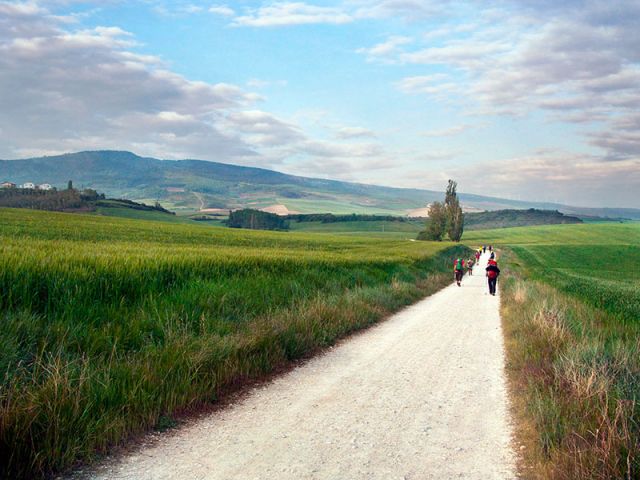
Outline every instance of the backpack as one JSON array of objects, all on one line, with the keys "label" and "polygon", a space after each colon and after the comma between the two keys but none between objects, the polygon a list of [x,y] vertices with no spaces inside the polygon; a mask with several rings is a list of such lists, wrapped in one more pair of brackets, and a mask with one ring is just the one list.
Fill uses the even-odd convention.
[{"label": "backpack", "polygon": [[455,268],[457,270],[463,270],[462,260],[461,259],[457,259],[456,261]]}]

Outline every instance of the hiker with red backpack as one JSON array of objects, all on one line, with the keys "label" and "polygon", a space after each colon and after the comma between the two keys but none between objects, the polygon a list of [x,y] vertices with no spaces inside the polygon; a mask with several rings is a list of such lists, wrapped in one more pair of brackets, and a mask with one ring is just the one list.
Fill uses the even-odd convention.
[{"label": "hiker with red backpack", "polygon": [[465,261],[458,257],[454,263],[454,270],[455,280],[458,286],[461,286],[461,283],[464,272]]},{"label": "hiker with red backpack", "polygon": [[500,269],[498,268],[496,260],[490,259],[486,268],[486,276],[488,279],[489,293],[494,296],[496,292],[496,285],[498,277],[500,273]]}]

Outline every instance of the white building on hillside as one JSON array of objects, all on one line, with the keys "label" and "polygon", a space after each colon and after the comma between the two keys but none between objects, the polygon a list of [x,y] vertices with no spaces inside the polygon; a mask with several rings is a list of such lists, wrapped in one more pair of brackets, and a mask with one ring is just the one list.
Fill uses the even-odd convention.
[{"label": "white building on hillside", "polygon": [[21,188],[26,189],[34,189],[36,188],[34,183],[30,182],[24,182],[26,183],[22,184]]},{"label": "white building on hillside", "polygon": [[37,186],[36,188],[39,190],[45,190],[47,191],[52,190],[52,186],[50,184],[46,183],[38,185]]}]

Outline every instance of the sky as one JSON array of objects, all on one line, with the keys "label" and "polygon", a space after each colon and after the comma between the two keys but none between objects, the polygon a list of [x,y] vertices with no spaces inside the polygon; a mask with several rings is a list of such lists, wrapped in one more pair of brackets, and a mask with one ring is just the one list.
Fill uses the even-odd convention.
[{"label": "sky", "polygon": [[232,1],[104,0],[99,2],[79,0],[0,1],[0,158],[13,159],[86,150],[116,149],[164,159],[192,158],[267,168],[298,175],[391,186],[443,190],[449,177],[458,181],[459,191],[516,199],[599,207],[640,207],[640,0],[481,0],[467,1],[431,0]]}]

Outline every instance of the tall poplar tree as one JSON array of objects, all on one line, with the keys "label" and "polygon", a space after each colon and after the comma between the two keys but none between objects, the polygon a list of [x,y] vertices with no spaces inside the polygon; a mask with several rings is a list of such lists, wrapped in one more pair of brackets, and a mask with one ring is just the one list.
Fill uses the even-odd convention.
[{"label": "tall poplar tree", "polygon": [[462,236],[464,228],[464,219],[462,211],[456,191],[458,183],[450,179],[446,190],[444,206],[446,222],[446,229],[448,236],[452,241],[459,242]]}]

